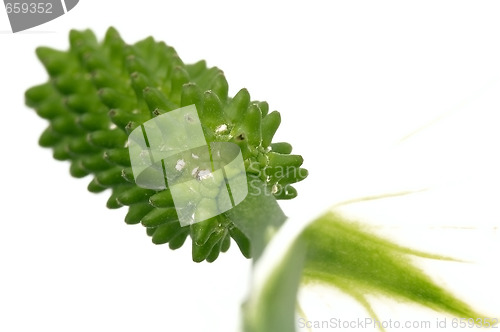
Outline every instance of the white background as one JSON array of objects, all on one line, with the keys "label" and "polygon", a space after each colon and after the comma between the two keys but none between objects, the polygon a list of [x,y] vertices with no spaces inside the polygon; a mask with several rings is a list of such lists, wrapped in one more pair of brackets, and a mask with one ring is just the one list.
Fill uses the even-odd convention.
[{"label": "white background", "polygon": [[[295,152],[303,155],[311,176],[298,186],[299,198],[282,205],[295,222],[306,222],[335,202],[360,196],[419,189],[431,189],[411,196],[349,206],[342,211],[373,226],[376,231],[406,245],[477,262],[469,264],[418,261],[431,275],[487,314],[500,316],[499,271],[499,213],[500,77],[500,4],[495,1],[308,1],[160,1],[144,0],[137,2],[82,0],[71,12],[51,22],[22,33],[11,34],[5,11],[0,10],[0,177],[0,331],[235,331],[238,322],[239,306],[247,290],[251,263],[242,258],[235,246],[212,264],[191,262],[189,242],[177,252],[150,243],[141,226],[128,226],[122,221],[126,210],[110,211],[105,206],[107,194],[95,195],[85,191],[89,179],[75,180],[69,176],[68,164],[52,160],[51,151],[36,146],[39,135],[47,124],[24,105],[24,90],[47,79],[33,51],[39,45],[66,49],[68,29],[93,28],[101,38],[109,25],[115,26],[129,43],[151,35],[175,47],[185,63],[203,59],[225,71],[233,95],[242,87],[248,88],[253,99],[267,100],[272,108],[281,111],[283,120],[276,139],[292,142]],[[336,293],[324,307],[304,304],[315,319],[368,316],[358,307]],[[435,313],[374,298],[374,309],[385,319],[441,317]],[[305,302],[322,303],[312,292]]]}]

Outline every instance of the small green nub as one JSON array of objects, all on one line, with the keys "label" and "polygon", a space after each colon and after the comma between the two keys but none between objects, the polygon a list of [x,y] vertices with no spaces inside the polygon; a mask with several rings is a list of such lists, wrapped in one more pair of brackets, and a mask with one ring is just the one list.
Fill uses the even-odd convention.
[{"label": "small green nub", "polygon": [[270,145],[275,134],[281,122],[281,117],[279,112],[273,111],[265,116],[262,121],[262,146],[266,148]]},{"label": "small green nub", "polygon": [[125,42],[124,42],[116,29],[111,27],[107,30],[104,41],[104,46],[110,50],[110,56],[111,60],[115,63],[115,65],[119,66],[123,63],[123,59],[125,56]]},{"label": "small green nub", "polygon": [[303,180],[308,176],[308,170],[304,168],[300,168],[293,167],[289,168],[288,173],[286,175],[277,181],[281,184],[286,184],[299,182]]},{"label": "small green nub", "polygon": [[210,263],[214,262],[218,257],[222,250],[223,241],[225,238],[224,236],[224,239],[218,241],[213,247],[206,259],[207,262]]},{"label": "small green nub", "polygon": [[116,200],[116,196],[117,196],[114,189],[113,189],[112,193],[108,199],[106,205],[107,208],[112,209],[117,209],[119,208],[123,206]]},{"label": "small green nub", "polygon": [[76,160],[70,163],[70,173],[73,177],[78,178],[82,178],[88,175],[89,175],[89,173],[83,166],[81,162],[81,160]]},{"label": "small green nub", "polygon": [[132,73],[134,72],[141,73],[147,76],[151,76],[151,74],[146,63],[140,58],[133,55],[131,55],[126,58],[126,65],[129,72]]},{"label": "small green nub", "polygon": [[127,135],[131,135],[129,134],[135,129],[140,126],[139,122],[134,121],[130,121],[124,128]]},{"label": "small green nub", "polygon": [[86,113],[79,116],[76,121],[79,126],[83,129],[87,131],[103,130],[104,129],[109,128],[109,118],[106,114],[94,113]]},{"label": "small green nub", "polygon": [[45,67],[48,73],[51,77],[55,77],[67,70],[70,61],[68,53],[47,47],[38,47],[36,50],[36,54]]},{"label": "small green nub", "polygon": [[63,161],[71,159],[71,156],[69,152],[68,143],[64,140],[62,140],[53,147],[53,158],[57,160]]},{"label": "small green nub", "polygon": [[76,156],[83,154],[87,154],[98,151],[98,149],[91,145],[85,138],[85,137],[80,136],[82,137],[77,137],[71,140],[70,141],[68,145],[69,151],[72,154]]},{"label": "small green nub", "polygon": [[295,167],[297,168],[301,166],[303,162],[303,157],[299,155],[295,155],[281,154],[273,152],[269,152],[268,154],[269,160],[269,166],[272,168],[280,168]]},{"label": "small green nub", "polygon": [[158,109],[166,111],[169,111],[177,108],[177,106],[167,99],[164,94],[159,91],[158,89],[150,87],[146,87],[143,91],[143,96],[151,113]]},{"label": "small green nub", "polygon": [[210,87],[211,90],[217,94],[222,103],[226,102],[228,98],[228,83],[223,73],[219,73],[214,79]]},{"label": "small green nub", "polygon": [[80,114],[91,113],[95,113],[97,110],[102,109],[103,105],[101,104],[99,107],[99,100],[96,96],[92,95],[80,94],[68,95],[64,100],[65,104],[70,110]]},{"label": "small green nub", "polygon": [[43,132],[40,137],[38,142],[40,146],[45,147],[52,147],[59,143],[61,141],[62,137],[57,133],[49,126]]},{"label": "small green nub", "polygon": [[119,89],[121,86],[117,78],[107,71],[102,69],[99,69],[92,72],[92,81],[95,87],[95,88],[99,89],[106,88]]},{"label": "small green nub", "polygon": [[223,73],[219,68],[215,67],[211,67],[206,70],[200,75],[194,79],[197,83],[203,90],[207,90],[211,87],[213,82],[219,74]]},{"label": "small green nub", "polygon": [[67,111],[61,101],[62,100],[58,100],[50,99],[45,102],[40,104],[37,109],[36,111],[39,116],[45,119],[52,120],[67,113]]},{"label": "small green nub", "polygon": [[227,252],[229,250],[231,242],[231,237],[228,231],[226,235],[224,238],[221,242],[222,242],[220,250],[222,251],[220,252]]},{"label": "small green nub", "polygon": [[274,143],[270,144],[271,150],[272,151],[281,154],[290,154],[292,151],[292,145],[286,142],[276,142],[278,143]]},{"label": "small green nub", "polygon": [[103,104],[110,108],[110,109],[119,108],[126,110],[130,110],[134,108],[135,104],[134,100],[129,97],[129,96],[122,93],[114,89],[110,88],[100,88],[98,94],[98,95]]},{"label": "small green nub", "polygon": [[213,232],[219,228],[218,226],[219,222],[217,217],[215,217],[210,219],[190,225],[191,230],[191,234],[193,241],[196,245],[201,246],[205,244],[208,240]]},{"label": "small green nub", "polygon": [[112,166],[102,158],[102,156],[101,152],[98,152],[93,155],[86,156],[82,157],[82,164],[84,168],[88,171],[93,173],[103,171],[111,168]]},{"label": "small green nub", "polygon": [[194,240],[192,243],[192,258],[194,262],[201,262],[207,258],[210,254],[212,250],[223,238],[226,234],[226,229],[219,228],[214,231],[206,242],[202,245],[197,245]]},{"label": "small green nub", "polygon": [[172,238],[169,242],[169,248],[173,250],[179,249],[184,244],[186,239],[189,234],[188,228],[185,228],[178,232],[177,235]]},{"label": "small green nub", "polygon": [[293,187],[291,185],[287,185],[283,187],[280,187],[277,192],[274,196],[278,199],[286,200],[295,198],[297,195],[297,190]]},{"label": "small green nub", "polygon": [[153,82],[145,75],[139,72],[134,72],[130,75],[131,81],[131,86],[133,89],[138,99],[143,99],[143,93],[144,89],[148,87],[153,85]]},{"label": "small green nub", "polygon": [[202,111],[200,111],[200,117],[204,124],[212,130],[216,130],[216,127],[224,123],[224,119],[223,108],[222,103],[217,94],[213,90],[209,90],[204,93],[203,98],[203,102],[204,106]]},{"label": "small green nub", "polygon": [[156,192],[154,190],[142,188],[137,186],[133,186],[133,187],[123,192],[117,196],[117,201],[123,205],[127,205],[128,206],[133,205],[139,203],[147,203],[150,196]]},{"label": "small green nub", "polygon": [[113,187],[117,185],[125,183],[125,179],[122,176],[122,169],[119,167],[116,167],[97,173],[96,178],[97,183],[101,185],[102,186],[109,187]]},{"label": "small green nub", "polygon": [[82,31],[75,30],[71,30],[69,36],[70,45],[71,51],[77,53],[81,53],[82,51],[91,50],[97,48],[98,44],[97,39],[95,35],[90,29],[87,29]]},{"label": "small green nub", "polygon": [[157,228],[158,227],[147,227],[146,230],[146,234],[151,237],[152,237]]},{"label": "small green nub", "polygon": [[165,207],[173,207],[174,205],[173,196],[172,198],[171,191],[169,190],[164,190],[152,195],[149,199],[149,201],[152,206],[160,208]]},{"label": "small green nub", "polygon": [[193,64],[186,65],[186,69],[190,76],[190,77],[194,78],[197,77],[203,73],[207,68],[206,62],[205,60],[201,60]]},{"label": "small green nub", "polygon": [[82,58],[82,62],[84,66],[87,71],[92,72],[98,70],[104,70],[108,68],[109,67],[109,63],[108,63],[100,52],[86,52]]},{"label": "small green nub", "polygon": [[261,111],[258,105],[251,104],[248,108],[244,116],[243,121],[243,129],[246,135],[246,138],[249,144],[253,146],[259,146],[262,138],[261,133],[261,120],[262,118]]},{"label": "small green nub", "polygon": [[155,244],[162,244],[167,243],[171,240],[177,235],[179,234],[179,231],[182,231],[177,221],[171,221],[173,222],[164,223],[157,227],[152,237],[152,242]]},{"label": "small green nub", "polygon": [[62,135],[75,136],[81,133],[80,129],[77,125],[77,117],[72,114],[68,114],[61,116],[59,116],[52,120],[52,127],[54,131]]},{"label": "small green nub", "polygon": [[106,150],[104,153],[103,158],[109,163],[113,165],[126,166],[128,167],[132,165],[131,164],[129,152],[128,148],[116,148],[118,149],[114,149]]},{"label": "small green nub", "polygon": [[27,105],[33,108],[37,107],[40,103],[44,103],[48,97],[52,95],[54,91],[52,84],[49,82],[42,84],[29,88],[25,93],[25,101]]},{"label": "small green nub", "polygon": [[109,198],[107,202],[107,207],[110,209],[117,209],[123,206],[120,203],[116,198],[123,192],[131,188],[132,184],[120,184],[122,185],[113,186],[111,195]]},{"label": "small green nub", "polygon": [[140,223],[141,219],[153,209],[153,207],[147,203],[138,203],[140,204],[135,204],[129,207],[128,213],[126,214],[125,218],[125,222],[128,224],[136,224]]},{"label": "small green nub", "polygon": [[112,130],[101,130],[92,132],[87,135],[87,139],[89,143],[97,147],[109,149],[116,148],[120,148],[124,147],[125,143],[127,140],[127,135],[123,131],[118,129]]},{"label": "small green nub", "polygon": [[231,122],[235,122],[239,119],[243,118],[244,114],[248,107],[250,102],[250,97],[249,93],[247,89],[244,88],[239,91],[229,103],[225,110],[225,113],[227,117]]},{"label": "small green nub", "polygon": [[131,183],[135,183],[135,180],[132,169],[131,167],[126,167],[128,168],[123,168],[121,171],[121,175],[123,179],[127,182]]},{"label": "small green nub", "polygon": [[234,239],[243,255],[247,258],[251,258],[251,245],[250,241],[238,228],[234,227],[229,227],[229,232],[232,238]]},{"label": "small green nub", "polygon": [[108,188],[106,187],[101,185],[97,182],[95,178],[88,184],[87,188],[89,192],[95,193],[99,193],[104,191]]},{"label": "small green nub", "polygon": [[109,119],[118,127],[122,129],[124,129],[127,124],[131,121],[136,121],[140,119],[140,117],[136,114],[134,114],[128,111],[124,111],[119,109],[111,109],[108,113]]},{"label": "small green nub", "polygon": [[197,111],[203,114],[203,95],[201,89],[194,83],[187,83],[182,87],[181,100],[181,107],[192,105],[196,105]]},{"label": "small green nub", "polygon": [[259,102],[257,102],[257,104],[261,110],[262,114],[262,117],[264,117],[268,114],[269,110],[269,106],[267,102],[263,101]]},{"label": "small green nub", "polygon": [[150,212],[146,215],[145,215],[141,221],[142,225],[146,227],[154,227],[162,225],[166,223],[175,222],[178,224],[178,217],[175,208],[169,208],[155,208]]},{"label": "small green nub", "polygon": [[172,101],[177,104],[180,104],[181,98],[182,89],[183,85],[189,82],[190,80],[189,75],[185,68],[177,66],[173,69],[171,81],[171,89],[170,96]]}]

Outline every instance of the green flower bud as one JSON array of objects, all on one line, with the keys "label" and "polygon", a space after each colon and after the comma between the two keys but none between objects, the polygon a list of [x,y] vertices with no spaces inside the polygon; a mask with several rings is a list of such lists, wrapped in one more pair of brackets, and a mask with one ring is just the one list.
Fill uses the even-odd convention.
[{"label": "green flower bud", "polygon": [[[192,239],[192,260],[213,262],[223,252],[228,250],[233,238],[245,257],[251,257],[251,244],[249,239],[235,224],[236,217],[226,211],[212,218],[207,211],[218,211],[231,202],[228,197],[219,196],[219,188],[199,187],[204,198],[197,202],[201,208],[194,213],[200,218],[211,217],[206,220],[186,227],[181,227],[170,189],[160,190],[145,189],[136,185],[127,144],[129,133],[154,117],[185,106],[195,105],[207,143],[220,142],[233,142],[239,146],[243,157],[247,178],[253,175],[263,181],[268,193],[279,199],[291,199],[298,193],[290,184],[303,180],[308,174],[302,167],[302,157],[291,154],[291,145],[285,142],[271,143],[282,119],[277,111],[269,113],[269,104],[264,101],[251,101],[249,92],[243,88],[232,98],[228,97],[229,85],[220,68],[210,67],[202,60],[192,64],[184,64],[173,48],[150,37],[131,45],[126,44],[115,29],[109,28],[103,42],[99,42],[91,30],[70,31],[70,50],[60,51],[45,47],[38,48],[36,52],[50,77],[48,82],[28,89],[25,94],[26,104],[34,108],[39,116],[50,123],[39,139],[40,146],[52,148],[54,159],[70,161],[70,174],[75,177],[94,176],[87,188],[90,192],[99,193],[111,188],[111,195],[107,202],[109,208],[127,207],[126,224],[143,224],[155,244],[169,243],[169,248],[176,249],[184,244],[188,236]],[[175,197],[189,199],[187,192],[179,192]],[[228,179],[242,181],[231,178],[234,174],[228,169]]]}]

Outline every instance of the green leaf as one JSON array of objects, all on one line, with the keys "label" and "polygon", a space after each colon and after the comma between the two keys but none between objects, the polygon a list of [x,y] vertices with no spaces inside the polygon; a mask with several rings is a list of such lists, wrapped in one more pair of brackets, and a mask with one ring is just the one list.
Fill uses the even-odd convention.
[{"label": "green leaf", "polygon": [[381,294],[417,303],[441,312],[445,312],[460,317],[481,317],[469,307],[469,306],[435,283],[421,270],[408,260],[408,255],[421,256],[419,252],[402,248],[389,241],[363,230],[361,225],[349,221],[337,214],[327,213],[310,225],[303,234],[308,244],[307,257],[304,272],[304,278],[305,282],[318,281],[346,290],[346,286],[367,293]]},{"label": "green leaf", "polygon": [[295,318],[296,298],[300,283],[305,256],[305,243],[304,239],[300,238],[294,242],[281,260],[276,264],[268,275],[264,285],[252,290],[252,294],[248,300],[243,304],[243,324],[244,332],[291,332],[295,331]]},{"label": "green leaf", "polygon": [[251,250],[252,255],[255,259],[259,258],[268,242],[285,221],[286,217],[276,201],[275,197],[268,192],[264,183],[256,177],[248,175],[249,191],[247,197],[238,205],[225,213],[233,222],[249,239],[252,246]]},{"label": "green leaf", "polygon": [[371,316],[376,319],[375,314],[365,296],[366,294],[381,295],[409,302],[417,303],[434,310],[460,317],[483,317],[448,291],[435,283],[421,270],[409,260],[409,256],[418,256],[449,261],[449,258],[426,254],[396,245],[390,241],[365,231],[362,226],[332,212],[328,212],[313,222],[301,233],[260,284],[255,285],[243,308],[244,332],[278,331],[291,332],[295,331],[295,302],[300,280],[303,284],[319,282],[328,286],[340,289],[360,302]]}]

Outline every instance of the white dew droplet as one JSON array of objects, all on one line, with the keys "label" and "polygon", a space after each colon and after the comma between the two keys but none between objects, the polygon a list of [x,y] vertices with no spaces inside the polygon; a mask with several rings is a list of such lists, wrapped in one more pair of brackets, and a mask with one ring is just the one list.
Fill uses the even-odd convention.
[{"label": "white dew droplet", "polygon": [[205,170],[200,170],[198,173],[197,179],[201,181],[206,179],[212,177],[212,173],[208,170],[204,169]]},{"label": "white dew droplet", "polygon": [[200,169],[197,167],[194,169],[193,169],[192,173],[191,173],[194,178],[199,181],[200,181],[213,177],[213,176],[210,170],[206,169]]},{"label": "white dew droplet", "polygon": [[182,171],[186,165],[185,161],[183,159],[179,159],[177,162],[175,167],[177,171]]},{"label": "white dew droplet", "polygon": [[220,134],[226,132],[228,128],[226,124],[221,124],[223,125],[219,125],[215,130],[215,133]]}]

